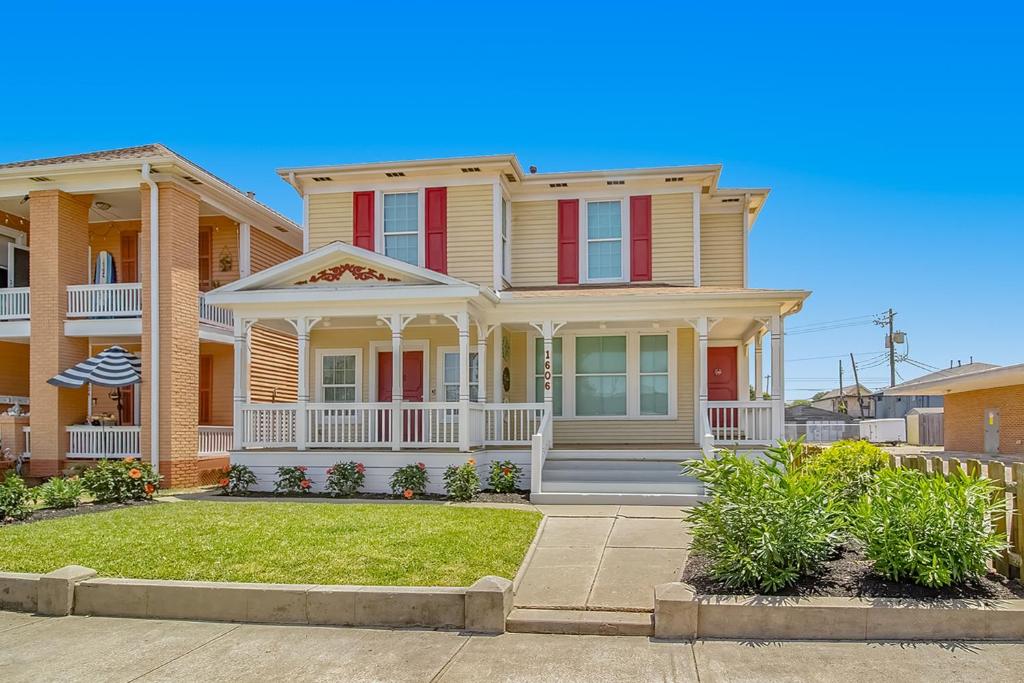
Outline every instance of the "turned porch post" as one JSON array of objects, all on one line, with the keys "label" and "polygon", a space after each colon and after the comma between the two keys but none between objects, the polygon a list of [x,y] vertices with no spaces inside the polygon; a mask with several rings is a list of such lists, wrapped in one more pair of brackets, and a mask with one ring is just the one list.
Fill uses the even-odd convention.
[{"label": "turned porch post", "polygon": [[391,447],[393,451],[401,450],[401,445],[403,433],[402,407],[403,391],[402,377],[403,367],[402,351],[403,315],[395,313],[389,316],[387,322],[391,330],[392,352],[392,377],[391,396],[392,408],[391,431]]},{"label": "turned porch post", "polygon": [[234,320],[234,369],[233,404],[233,448],[240,451],[243,447],[243,441],[245,433],[243,429],[243,405],[249,401],[249,383],[248,379],[249,371],[249,332],[253,321],[237,317]]},{"label": "turned porch post", "polygon": [[784,362],[784,324],[781,315],[773,315],[770,320],[771,348],[771,386],[772,408],[772,439],[777,440],[784,437],[784,372],[783,366]]},{"label": "turned porch post", "polygon": [[302,318],[288,320],[296,329],[297,343],[297,401],[295,417],[295,432],[296,450],[304,450],[307,442],[308,415],[307,406],[309,399],[309,373],[308,369],[309,341],[309,335],[311,328],[320,320],[320,318]]},{"label": "turned porch post", "polygon": [[700,442],[703,447],[707,441],[713,439],[710,422],[708,415],[708,357],[709,335],[709,321],[705,315],[697,319],[698,353],[698,397],[699,421],[695,428],[700,436]]},{"label": "turned porch post", "polygon": [[754,337],[754,369],[755,373],[754,384],[754,400],[762,400],[763,394],[763,335],[759,330]]},{"label": "turned porch post", "polygon": [[459,449],[464,452],[469,450],[470,444],[469,412],[470,390],[470,381],[469,372],[470,368],[469,319],[467,311],[456,314],[455,319],[458,329],[459,351],[459,436]]}]

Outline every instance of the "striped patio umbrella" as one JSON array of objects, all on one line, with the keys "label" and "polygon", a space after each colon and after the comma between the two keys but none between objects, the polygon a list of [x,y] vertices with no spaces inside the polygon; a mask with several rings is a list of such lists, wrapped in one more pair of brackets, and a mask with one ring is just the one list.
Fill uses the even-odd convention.
[{"label": "striped patio umbrella", "polygon": [[51,385],[67,388],[79,388],[88,383],[108,387],[123,387],[141,382],[141,362],[138,357],[119,346],[112,346],[93,357],[63,372],[48,380]]}]

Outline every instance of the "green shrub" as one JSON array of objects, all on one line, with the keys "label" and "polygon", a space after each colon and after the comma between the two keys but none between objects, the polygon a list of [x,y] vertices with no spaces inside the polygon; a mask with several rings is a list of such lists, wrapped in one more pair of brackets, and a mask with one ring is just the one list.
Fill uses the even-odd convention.
[{"label": "green shrub", "polygon": [[257,483],[257,478],[250,468],[244,465],[236,463],[226,467],[221,470],[222,476],[218,483],[224,495],[241,495],[247,492],[251,486]]},{"label": "green shrub", "polygon": [[327,469],[327,480],[324,488],[334,496],[352,496],[358,493],[363,485],[365,478],[365,467],[362,463],[350,462],[340,462]]},{"label": "green shrub", "polygon": [[717,456],[684,462],[684,473],[704,481],[708,500],[690,511],[686,517],[692,526],[693,540],[692,549],[708,558],[712,576],[730,588],[774,592],[795,582],[802,576],[813,573],[831,556],[841,539],[839,516],[833,500],[819,480],[804,473],[792,464],[803,446],[798,442],[780,442],[778,446],[767,451],[765,459],[753,458],[724,449]]},{"label": "green shrub", "polygon": [[870,487],[876,472],[888,465],[888,454],[882,449],[866,441],[845,440],[834,443],[816,453],[812,452],[809,447],[803,457],[801,466],[806,473],[819,479],[825,487],[843,503],[853,506]]},{"label": "green shrub", "polygon": [[470,501],[480,488],[480,479],[476,469],[476,461],[472,458],[462,465],[452,465],[447,468],[443,476],[445,490],[450,499],[458,501]]},{"label": "green shrub", "polygon": [[278,468],[277,472],[278,478],[275,483],[274,492],[287,495],[302,494],[308,494],[312,492],[312,482],[306,475],[308,468],[305,466],[283,466]]},{"label": "green shrub", "polygon": [[102,460],[84,472],[82,479],[85,489],[93,495],[97,503],[121,503],[150,499],[159,486],[160,477],[153,469],[151,464],[130,458],[119,460]]},{"label": "green shrub", "polygon": [[390,486],[393,494],[402,496],[407,499],[411,499],[417,495],[421,495],[425,493],[429,477],[424,463],[420,462],[401,467],[394,472],[390,480]]},{"label": "green shrub", "polygon": [[24,519],[31,514],[33,508],[34,492],[26,486],[23,479],[13,472],[8,472],[0,486],[0,521],[7,519]]},{"label": "green shrub", "polygon": [[504,461],[492,461],[490,467],[488,481],[490,488],[497,493],[512,493],[519,489],[519,481],[523,471],[521,467],[509,460]]},{"label": "green shrub", "polygon": [[864,545],[866,555],[873,563],[876,572],[894,581],[909,581],[929,587],[941,587],[960,583],[986,573],[988,560],[1006,547],[1006,538],[993,532],[990,522],[993,514],[1001,514],[1005,504],[993,501],[994,486],[989,481],[960,474],[949,477],[929,476],[915,470],[886,468],[876,474],[873,485],[854,510],[853,533]]},{"label": "green shrub", "polygon": [[36,489],[37,497],[45,507],[57,509],[77,508],[84,491],[84,487],[81,480],[76,477],[67,478],[53,477]]}]

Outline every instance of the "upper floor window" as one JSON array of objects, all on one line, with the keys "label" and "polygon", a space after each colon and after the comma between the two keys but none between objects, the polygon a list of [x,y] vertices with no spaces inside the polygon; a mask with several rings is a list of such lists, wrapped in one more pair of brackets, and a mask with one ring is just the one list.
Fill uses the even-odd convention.
[{"label": "upper floor window", "polygon": [[622,201],[587,201],[584,229],[585,242],[583,253],[587,281],[618,281],[624,279],[625,265],[625,256]]},{"label": "upper floor window", "polygon": [[408,192],[406,193],[387,193],[383,195],[383,250],[385,255],[413,265],[419,265],[419,192]]},{"label": "upper floor window", "polygon": [[507,199],[503,196],[501,200],[501,232],[500,236],[501,244],[501,271],[503,278],[507,281],[511,281],[511,267],[510,214],[511,206]]}]

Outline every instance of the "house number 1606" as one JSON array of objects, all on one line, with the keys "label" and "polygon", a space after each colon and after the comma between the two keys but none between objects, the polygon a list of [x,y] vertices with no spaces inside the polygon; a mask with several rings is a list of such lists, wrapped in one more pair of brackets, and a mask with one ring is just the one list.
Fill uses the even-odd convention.
[{"label": "house number 1606", "polygon": [[552,369],[551,360],[551,351],[545,348],[544,372],[543,376],[544,382],[544,389],[546,392],[551,390],[552,386],[551,380],[552,376],[551,367]]}]

